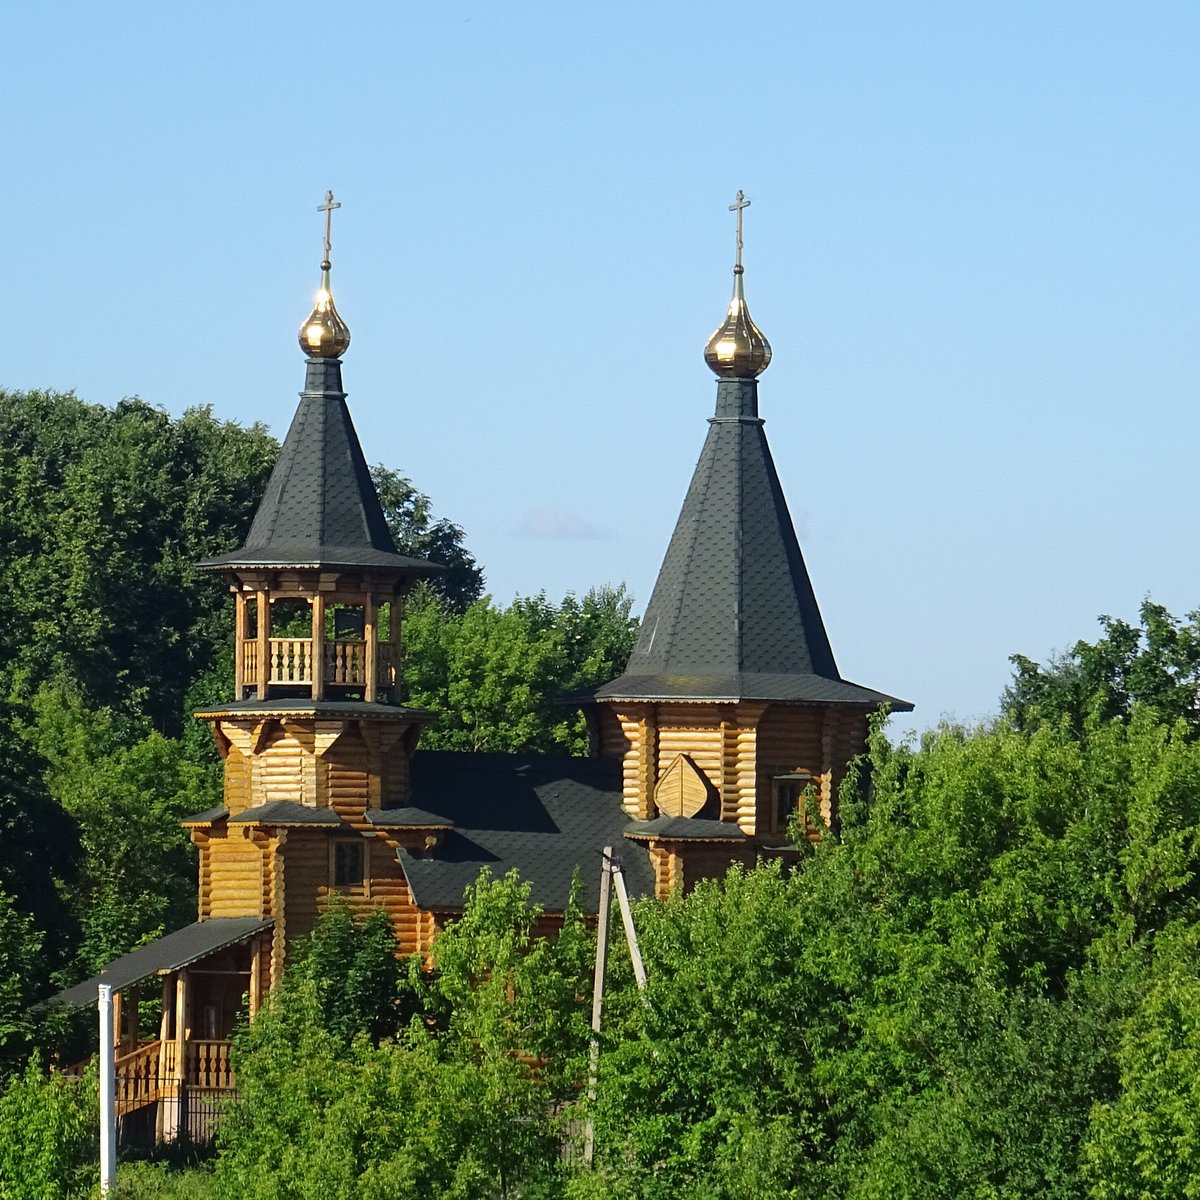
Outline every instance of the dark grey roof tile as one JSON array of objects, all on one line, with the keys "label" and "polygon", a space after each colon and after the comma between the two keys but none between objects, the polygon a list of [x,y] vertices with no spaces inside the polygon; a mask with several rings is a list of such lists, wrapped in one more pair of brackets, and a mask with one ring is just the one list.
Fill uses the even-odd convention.
[{"label": "dark grey roof tile", "polygon": [[[698,700],[715,697],[801,699],[819,703],[890,704],[895,708],[909,708],[904,702],[841,681],[757,409],[757,382],[749,379],[721,379],[718,383],[717,416],[713,418],[624,675],[595,692],[596,699],[686,697],[688,693],[662,687],[661,681],[695,679]],[[761,697],[741,690],[769,679],[777,680]]]},{"label": "dark grey roof tile", "polygon": [[313,807],[293,801],[277,800],[242,812],[230,818],[229,824],[250,824],[262,826],[309,826],[342,827],[344,823],[337,813],[330,809]]},{"label": "dark grey roof tile", "polygon": [[48,1004],[77,1006],[97,1003],[97,989],[100,984],[108,984],[117,992],[158,973],[178,970],[231,945],[244,941],[255,934],[272,926],[273,920],[254,917],[229,918],[213,918],[184,927],[116,959],[107,965],[101,973],[52,997]]},{"label": "dark grey roof tile", "polygon": [[604,846],[625,847],[623,868],[631,894],[653,894],[654,878],[646,852],[621,841],[629,822],[621,807],[620,763],[607,760],[552,756],[420,751],[413,757],[412,796],[416,803],[453,821],[454,827],[431,857],[397,852],[417,904],[432,911],[453,912],[462,909],[464,893],[486,865],[496,877],[515,868],[532,886],[532,900],[551,913],[564,910],[576,870],[580,876],[582,908],[593,913],[598,910],[601,855]]},{"label": "dark grey roof tile", "polygon": [[716,820],[681,817],[660,816],[652,820],[631,822],[623,834],[627,839],[636,840],[661,839],[675,841],[729,841],[744,842],[748,840],[742,830],[734,823]]},{"label": "dark grey roof tile", "polygon": [[179,823],[183,826],[190,827],[211,826],[228,815],[228,808],[224,805],[215,807],[185,818]]},{"label": "dark grey roof tile", "polygon": [[444,569],[427,561],[398,555],[346,404],[341,377],[341,362],[336,359],[308,359],[304,391],[245,542],[242,548],[204,560],[200,567],[213,570],[241,566],[363,567],[386,571],[400,577],[431,575]]},{"label": "dark grey roof tile", "polygon": [[367,821],[377,827],[407,829],[434,828],[448,829],[453,827],[453,822],[442,816],[419,808],[409,806],[392,809],[368,809],[365,814]]},{"label": "dark grey roof tile", "polygon": [[749,699],[812,704],[845,704],[871,709],[884,705],[894,711],[911,711],[912,704],[844,680],[809,674],[740,673],[727,675],[646,675],[628,672],[595,690],[593,697],[599,700],[661,700],[690,699],[716,702]]}]

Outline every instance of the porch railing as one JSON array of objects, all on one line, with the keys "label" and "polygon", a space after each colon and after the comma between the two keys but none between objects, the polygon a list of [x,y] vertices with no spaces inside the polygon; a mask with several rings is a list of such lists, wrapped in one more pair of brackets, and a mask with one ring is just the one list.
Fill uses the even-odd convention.
[{"label": "porch railing", "polygon": [[178,1072],[178,1046],[174,1040],[147,1042],[115,1060],[115,1082],[119,1145],[149,1147],[184,1140],[198,1145],[212,1142],[225,1105],[237,1098],[235,1079],[230,1063],[229,1041],[188,1039],[184,1048],[185,1071]]},{"label": "porch railing", "polygon": [[[311,638],[271,638],[268,642],[267,667],[267,684],[311,684],[313,677],[313,651]],[[325,680],[327,684],[359,687],[367,685],[366,642],[354,640],[334,640],[325,642]],[[242,686],[257,686],[260,681],[259,642],[255,639],[243,639]],[[380,687],[390,687],[393,679],[391,646],[381,642],[377,644],[379,680]]]},{"label": "porch railing", "polygon": [[229,1041],[207,1040],[194,1040],[187,1043],[187,1064],[186,1081],[189,1086],[218,1089],[231,1089],[236,1086],[230,1060],[230,1045]]},{"label": "porch railing", "polygon": [[[116,1108],[118,1116],[123,1116],[154,1101],[159,1099],[165,1079],[174,1074],[163,1064],[163,1043],[153,1041],[141,1044],[136,1050],[115,1059],[116,1087]],[[174,1042],[167,1044],[173,1055]]]}]

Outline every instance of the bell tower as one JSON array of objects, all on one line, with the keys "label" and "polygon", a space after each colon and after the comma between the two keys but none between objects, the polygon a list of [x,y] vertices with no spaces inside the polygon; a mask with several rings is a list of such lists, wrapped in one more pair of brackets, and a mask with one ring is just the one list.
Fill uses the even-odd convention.
[{"label": "bell tower", "polygon": [[342,382],[342,360],[351,336],[333,301],[330,278],[330,219],[337,205],[329,192],[323,205],[326,237],[316,304],[298,332],[307,372],[297,409],[244,546],[198,564],[228,581],[235,603],[233,702],[195,714],[210,723],[224,763],[224,806],[187,822],[200,849],[199,917],[256,916],[274,920],[271,979],[282,963],[286,943],[309,932],[323,898],[333,892],[379,904],[404,885],[391,846],[381,841],[371,816],[409,804],[409,764],[422,728],[433,714],[398,704],[402,668],[401,619],[405,596],[415,582],[442,569],[431,563],[397,554],[350,415]]},{"label": "bell tower", "polygon": [[869,715],[882,705],[905,711],[912,705],[844,680],[840,676],[759,415],[758,378],[771,362],[771,346],[750,315],[744,294],[743,213],[750,203],[739,190],[735,203],[736,239],[733,292],[725,318],[705,346],[704,359],[718,379],[715,412],[625,673],[595,691],[588,712],[596,751],[622,760],[624,809],[635,820],[626,836],[646,843],[655,866],[660,894],[720,871],[731,859],[751,860],[761,847],[787,844],[789,820],[811,786],[826,820],[834,820],[837,788],[850,759],[865,748]]}]

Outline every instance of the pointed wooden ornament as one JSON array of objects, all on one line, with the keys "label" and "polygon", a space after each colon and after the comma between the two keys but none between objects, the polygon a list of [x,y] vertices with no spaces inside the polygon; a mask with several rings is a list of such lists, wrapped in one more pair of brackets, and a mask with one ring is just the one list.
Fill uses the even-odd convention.
[{"label": "pointed wooden ornament", "polygon": [[712,791],[711,783],[686,754],[678,754],[656,785],[654,795],[656,807],[661,815],[676,817],[691,817],[702,811]]}]

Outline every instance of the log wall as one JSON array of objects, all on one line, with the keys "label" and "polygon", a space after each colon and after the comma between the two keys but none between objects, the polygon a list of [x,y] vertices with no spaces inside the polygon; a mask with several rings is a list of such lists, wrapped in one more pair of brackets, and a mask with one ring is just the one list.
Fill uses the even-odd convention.
[{"label": "log wall", "polygon": [[686,755],[711,783],[719,799],[712,810],[697,814],[733,822],[748,836],[773,838],[784,834],[776,826],[774,777],[804,771],[812,776],[826,821],[833,821],[837,787],[844,776],[846,763],[865,748],[867,712],[846,707],[742,701],[735,704],[679,701],[669,703],[633,702],[597,706],[595,721],[599,753],[622,760],[622,799],[624,810],[632,819],[647,820],[658,815],[654,802],[655,787],[680,754]]},{"label": "log wall", "polygon": [[207,870],[201,875],[200,910],[204,917],[266,916],[268,882],[265,865],[265,839],[262,835],[245,837],[237,827],[227,836],[209,838],[206,850]]},{"label": "log wall", "polygon": [[288,945],[311,932],[321,907],[321,902],[328,890],[330,871],[330,838],[327,831],[292,828],[287,831],[287,838],[281,853],[284,883],[282,915],[285,937]]},{"label": "log wall", "polygon": [[224,762],[224,803],[229,809],[231,815],[236,815],[253,806],[252,789],[253,760],[238,745],[231,745]]},{"label": "log wall", "polygon": [[370,799],[370,767],[368,747],[358,729],[351,725],[326,752],[322,759],[324,789],[328,806],[344,820],[356,828],[367,828],[364,815]]},{"label": "log wall", "polygon": [[681,705],[659,705],[656,713],[657,749],[655,764],[656,777],[661,777],[679,754],[686,754],[719,793],[721,787],[723,768],[722,710],[715,706]]},{"label": "log wall", "polygon": [[316,789],[315,769],[308,769],[311,755],[305,753],[305,748],[295,730],[277,727],[268,737],[263,748],[254,758],[253,798],[255,806],[280,801],[290,801],[316,805]]}]

